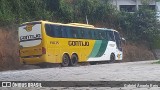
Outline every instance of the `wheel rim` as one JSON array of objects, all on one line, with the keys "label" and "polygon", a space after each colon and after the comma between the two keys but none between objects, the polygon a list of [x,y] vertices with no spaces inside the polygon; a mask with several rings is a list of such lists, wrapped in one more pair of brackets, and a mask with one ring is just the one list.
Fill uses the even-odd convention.
[{"label": "wheel rim", "polygon": [[114,62],[115,60],[114,55],[111,55],[111,62]]},{"label": "wheel rim", "polygon": [[112,61],[114,61],[114,57],[112,55],[111,60]]},{"label": "wheel rim", "polygon": [[75,66],[76,66],[78,62],[78,58],[77,55],[72,55],[70,62],[70,64],[68,65]]},{"label": "wheel rim", "polygon": [[68,66],[69,62],[69,59],[67,55],[63,56],[63,59],[62,66]]},{"label": "wheel rim", "polygon": [[64,57],[64,64],[67,64],[68,62],[68,58],[66,57]]},{"label": "wheel rim", "polygon": [[74,64],[78,63],[77,62],[77,58],[75,57],[73,57],[72,62]]}]

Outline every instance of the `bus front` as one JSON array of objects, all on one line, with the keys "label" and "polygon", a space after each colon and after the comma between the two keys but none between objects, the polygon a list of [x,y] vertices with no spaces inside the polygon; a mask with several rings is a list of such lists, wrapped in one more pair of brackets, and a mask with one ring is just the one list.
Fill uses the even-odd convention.
[{"label": "bus front", "polygon": [[27,23],[23,24],[20,26],[18,31],[19,39],[20,53],[19,51],[20,57],[20,62],[23,64],[37,64],[43,62],[45,59],[45,53],[46,53],[45,49],[43,45],[43,41],[44,42],[42,38],[43,37],[42,34],[43,36],[42,31],[43,33],[42,27],[43,29],[42,24],[42,22],[29,22],[31,23]]}]

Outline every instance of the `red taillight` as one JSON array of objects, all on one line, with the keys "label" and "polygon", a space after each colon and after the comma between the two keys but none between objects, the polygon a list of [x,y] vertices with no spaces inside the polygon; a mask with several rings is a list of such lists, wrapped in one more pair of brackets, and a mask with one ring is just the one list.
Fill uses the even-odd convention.
[{"label": "red taillight", "polygon": [[42,54],[46,54],[46,50],[43,46],[42,49]]}]

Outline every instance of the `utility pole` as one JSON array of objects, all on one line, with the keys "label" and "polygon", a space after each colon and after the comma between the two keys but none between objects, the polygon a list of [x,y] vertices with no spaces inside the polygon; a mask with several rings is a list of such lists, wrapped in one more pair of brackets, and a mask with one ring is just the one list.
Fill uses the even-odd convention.
[{"label": "utility pole", "polygon": [[86,22],[88,25],[88,19],[86,14]]},{"label": "utility pole", "polygon": [[138,0],[136,0],[136,9],[137,11],[139,7],[138,4]]}]

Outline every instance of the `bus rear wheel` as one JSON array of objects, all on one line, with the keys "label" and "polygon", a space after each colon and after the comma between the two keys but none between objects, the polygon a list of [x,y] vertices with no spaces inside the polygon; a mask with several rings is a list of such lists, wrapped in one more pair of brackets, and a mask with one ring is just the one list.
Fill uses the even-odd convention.
[{"label": "bus rear wheel", "polygon": [[68,55],[66,54],[64,54],[62,58],[62,61],[61,66],[63,67],[67,67],[69,64],[70,59]]},{"label": "bus rear wheel", "polygon": [[72,66],[76,66],[78,62],[78,56],[75,54],[74,53],[71,57],[70,64],[68,65]]}]

